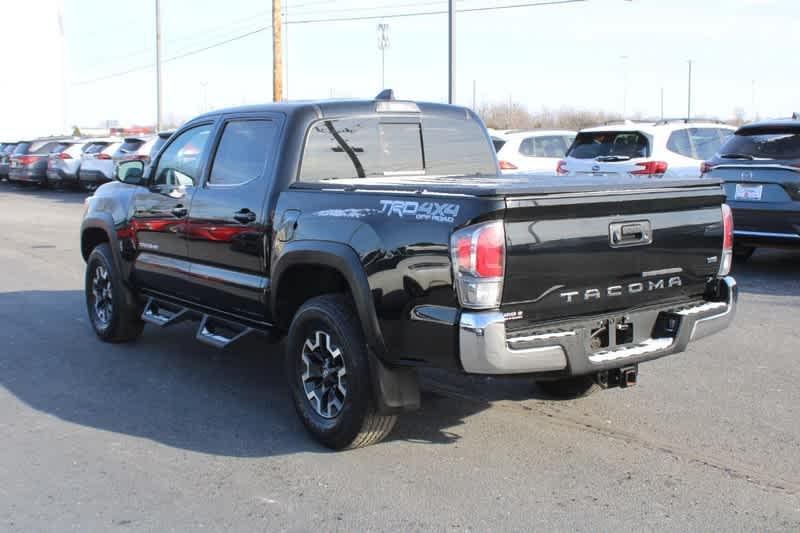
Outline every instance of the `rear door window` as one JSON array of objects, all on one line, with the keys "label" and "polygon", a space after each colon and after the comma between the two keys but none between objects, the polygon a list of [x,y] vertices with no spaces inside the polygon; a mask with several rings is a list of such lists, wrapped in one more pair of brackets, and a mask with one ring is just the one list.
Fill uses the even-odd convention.
[{"label": "rear door window", "polygon": [[567,155],[579,159],[594,159],[600,157],[610,157],[615,156],[632,158],[648,157],[650,153],[650,143],[648,137],[640,132],[633,131],[627,132],[615,131],[582,132],[577,135]]},{"label": "rear door window", "polygon": [[238,185],[260,177],[263,173],[269,157],[273,152],[275,132],[274,122],[268,120],[232,120],[226,124],[214,158],[208,182],[212,185]]}]

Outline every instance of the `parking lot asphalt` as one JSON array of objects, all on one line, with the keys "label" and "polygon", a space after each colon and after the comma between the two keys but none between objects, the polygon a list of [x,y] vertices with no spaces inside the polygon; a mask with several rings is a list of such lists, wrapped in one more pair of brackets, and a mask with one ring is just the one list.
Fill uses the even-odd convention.
[{"label": "parking lot asphalt", "polygon": [[637,388],[608,390],[580,400],[550,401],[526,380],[470,378],[425,372],[422,410],[403,416],[387,442],[363,449],[334,454],[312,441],[293,412],[282,377],[279,345],[266,345],[254,338],[224,353],[195,342],[191,324],[158,331],[150,325],[136,344],[104,345],[92,334],[83,301],[83,269],[78,234],[84,196],[73,192],[19,188],[0,182],[0,513],[0,531],[195,530],[275,531],[458,530],[723,530],[727,531],[800,530],[800,251],[758,251],[748,263],[734,265],[742,291],[738,316],[729,331],[695,343],[687,352],[642,365]]}]

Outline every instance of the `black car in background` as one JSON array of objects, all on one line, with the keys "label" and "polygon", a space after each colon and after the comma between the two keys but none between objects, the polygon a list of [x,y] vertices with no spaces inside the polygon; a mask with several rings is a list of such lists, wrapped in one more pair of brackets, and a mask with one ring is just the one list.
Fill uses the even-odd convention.
[{"label": "black car in background", "polygon": [[47,185],[47,168],[49,155],[59,153],[78,141],[74,139],[52,138],[27,141],[19,141],[10,157],[9,172],[9,180],[14,182],[31,183],[42,185]]},{"label": "black car in background", "polygon": [[0,144],[0,180],[8,178],[10,156],[16,146],[17,142],[8,142]]},{"label": "black car in background", "polygon": [[722,179],[727,197],[727,202],[733,210],[735,236],[735,254],[740,258],[748,258],[757,247],[800,247],[800,119],[790,118],[751,123],[739,128],[712,159],[703,163],[703,176]]}]

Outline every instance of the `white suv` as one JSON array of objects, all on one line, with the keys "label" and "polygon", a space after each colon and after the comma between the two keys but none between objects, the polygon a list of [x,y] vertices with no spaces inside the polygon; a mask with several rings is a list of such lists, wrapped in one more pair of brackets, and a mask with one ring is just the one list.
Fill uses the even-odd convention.
[{"label": "white suv", "polygon": [[546,172],[552,175],[559,161],[563,157],[576,136],[576,131],[558,130],[513,130],[500,133],[496,133],[491,137],[496,149],[500,168],[503,173],[537,172]]},{"label": "white suv", "polygon": [[735,128],[719,122],[679,119],[654,122],[633,122],[629,121],[581,130],[563,160],[559,162],[556,170],[559,175],[612,175],[676,178],[699,178],[701,174],[701,164],[712,157],[727,138],[733,134]]}]

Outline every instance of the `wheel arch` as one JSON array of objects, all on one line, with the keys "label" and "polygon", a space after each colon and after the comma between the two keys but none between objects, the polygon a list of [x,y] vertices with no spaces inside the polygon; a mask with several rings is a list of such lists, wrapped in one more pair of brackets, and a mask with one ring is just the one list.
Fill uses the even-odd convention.
[{"label": "wheel arch", "polygon": [[93,249],[99,244],[104,242],[108,243],[111,250],[115,268],[123,275],[123,281],[127,281],[126,271],[121,256],[117,235],[109,214],[107,219],[101,216],[97,216],[85,219],[82,224],[81,229],[81,255],[86,262]]},{"label": "wheel arch", "polygon": [[286,294],[293,289],[295,282],[301,274],[317,273],[313,282],[305,279],[306,289],[302,293],[304,302],[309,297],[346,288],[351,296],[368,345],[380,357],[384,357],[387,353],[377,316],[374,303],[365,270],[356,252],[349,245],[327,241],[293,241],[284,246],[279,257],[273,265],[271,275],[270,307],[276,324],[285,326],[291,322],[294,312],[303,302],[295,298],[288,306]]}]

